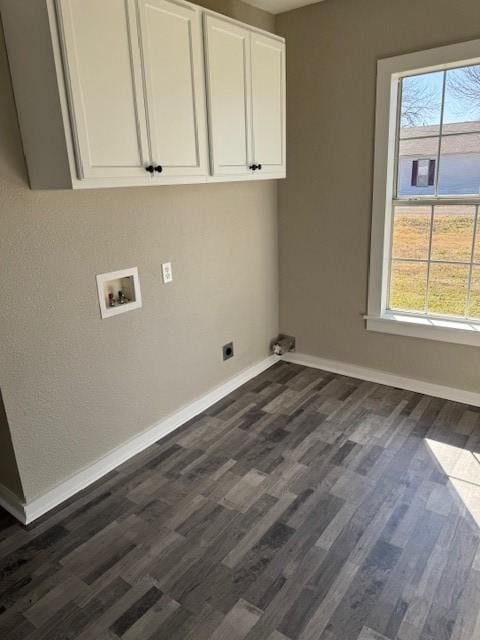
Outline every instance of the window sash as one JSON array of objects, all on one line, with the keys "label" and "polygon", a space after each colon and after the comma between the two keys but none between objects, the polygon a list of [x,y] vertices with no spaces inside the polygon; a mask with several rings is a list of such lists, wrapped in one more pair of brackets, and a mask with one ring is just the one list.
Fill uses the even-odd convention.
[{"label": "window sash", "polygon": [[[480,256],[475,256],[475,252],[477,236],[477,231],[480,227],[480,203],[476,204],[466,200],[466,205],[475,207],[472,235],[472,241],[470,249],[470,260],[446,260],[432,259],[432,243],[433,239],[435,206],[440,204],[436,199],[430,206],[430,218],[428,248],[427,258],[394,258],[393,253],[393,240],[395,217],[395,206],[392,206],[390,216],[391,216],[389,250],[388,255],[388,271],[386,311],[413,314],[417,316],[471,320],[480,322],[480,317],[468,315],[471,300],[473,273],[474,267],[480,267]],[[453,315],[433,313],[428,310],[431,279],[431,268],[433,264],[456,265],[468,267],[468,275],[464,306],[465,313]],[[394,263],[414,263],[427,265],[427,276],[424,305],[425,311],[421,312],[405,309],[397,308],[390,306],[391,294],[392,270]],[[409,204],[412,208],[425,206],[424,202],[413,201]],[[405,201],[401,200],[401,206],[405,206]],[[444,206],[443,200],[440,205]]]},{"label": "window sash", "polygon": [[[428,318],[433,317],[480,321],[480,316],[470,316],[469,312],[472,290],[473,269],[480,266],[480,256],[475,255],[477,240],[477,231],[480,227],[480,203],[475,203],[467,199],[464,204],[475,208],[472,233],[472,241],[470,249],[470,260],[440,260],[432,258],[432,247],[434,224],[435,206],[445,206],[445,202],[434,199],[430,205],[430,220],[427,258],[394,258],[393,253],[393,236],[395,228],[395,204],[391,208],[390,237],[388,255],[387,295],[385,311],[407,313]],[[464,314],[457,314],[453,315],[433,313],[428,310],[428,304],[430,289],[431,264],[459,265],[469,268],[466,294],[465,295]],[[424,312],[398,308],[390,306],[391,296],[392,272],[393,263],[407,263],[427,264],[427,278],[425,292]],[[408,206],[413,207],[425,208],[425,202],[410,201]],[[400,206],[405,207],[405,200],[399,200]]]}]

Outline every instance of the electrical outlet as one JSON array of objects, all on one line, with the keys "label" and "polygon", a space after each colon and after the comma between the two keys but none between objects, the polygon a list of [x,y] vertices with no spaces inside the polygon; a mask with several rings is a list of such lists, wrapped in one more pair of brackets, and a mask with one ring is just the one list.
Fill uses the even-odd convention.
[{"label": "electrical outlet", "polygon": [[234,353],[233,342],[230,342],[222,347],[223,357],[224,361],[229,359],[233,357]]},{"label": "electrical outlet", "polygon": [[162,268],[163,282],[165,284],[169,283],[173,281],[173,275],[172,266],[171,262],[167,262],[162,264]]}]

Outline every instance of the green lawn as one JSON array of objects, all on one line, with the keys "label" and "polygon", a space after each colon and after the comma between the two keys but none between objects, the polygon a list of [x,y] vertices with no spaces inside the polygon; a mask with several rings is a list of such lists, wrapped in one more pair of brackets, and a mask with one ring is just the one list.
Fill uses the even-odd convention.
[{"label": "green lawn", "polygon": [[[428,313],[463,316],[466,312],[469,266],[453,262],[470,262],[473,239],[475,212],[473,207],[443,207],[436,207],[433,222],[431,256],[433,260],[448,261],[448,264],[432,264],[430,268],[430,283],[428,295]],[[404,261],[408,259],[427,260],[429,251],[431,216],[431,207],[397,207],[395,214],[392,254],[394,259],[392,269],[390,291],[390,308],[411,311],[426,311],[427,262],[414,263]],[[480,265],[474,267],[472,277],[472,287],[468,312],[468,316],[480,318]],[[476,239],[475,258],[480,264],[480,228]]]}]

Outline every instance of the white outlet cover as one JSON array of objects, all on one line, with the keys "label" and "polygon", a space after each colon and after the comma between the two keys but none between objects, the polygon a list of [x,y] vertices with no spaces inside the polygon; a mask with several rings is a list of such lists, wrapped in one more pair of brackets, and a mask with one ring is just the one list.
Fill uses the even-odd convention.
[{"label": "white outlet cover", "polygon": [[173,275],[172,266],[171,262],[167,262],[162,264],[162,271],[163,279],[164,285],[173,281]]}]

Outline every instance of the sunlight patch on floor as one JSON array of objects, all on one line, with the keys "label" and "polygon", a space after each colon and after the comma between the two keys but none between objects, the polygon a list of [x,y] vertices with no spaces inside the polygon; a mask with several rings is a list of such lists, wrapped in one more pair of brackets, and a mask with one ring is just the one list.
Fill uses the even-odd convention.
[{"label": "sunlight patch on floor", "polygon": [[478,526],[480,527],[480,453],[474,452],[434,440],[430,439],[426,439],[427,446],[435,457],[443,471],[449,478],[451,486],[456,492]]}]

